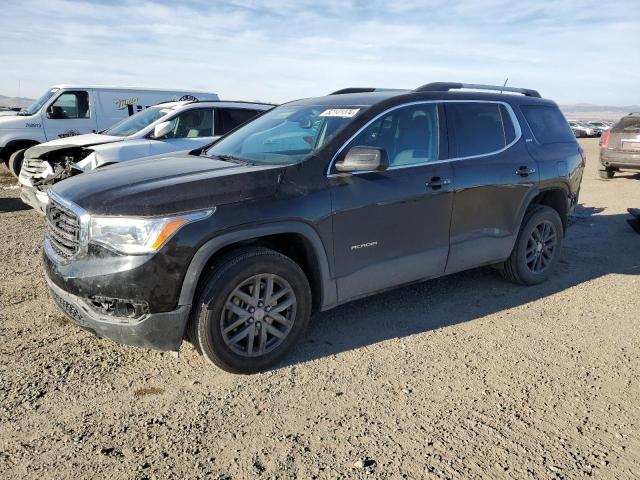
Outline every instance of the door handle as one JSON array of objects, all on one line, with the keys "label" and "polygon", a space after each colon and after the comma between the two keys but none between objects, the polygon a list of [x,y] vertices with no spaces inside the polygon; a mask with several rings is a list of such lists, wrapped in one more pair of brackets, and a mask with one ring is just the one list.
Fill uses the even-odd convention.
[{"label": "door handle", "polygon": [[451,180],[447,178],[435,176],[431,178],[429,182],[425,185],[429,188],[436,190],[441,189],[443,185],[444,186],[451,184]]},{"label": "door handle", "polygon": [[526,177],[531,174],[535,173],[535,168],[531,168],[526,166],[520,166],[515,172],[515,174],[520,176],[522,177]]}]

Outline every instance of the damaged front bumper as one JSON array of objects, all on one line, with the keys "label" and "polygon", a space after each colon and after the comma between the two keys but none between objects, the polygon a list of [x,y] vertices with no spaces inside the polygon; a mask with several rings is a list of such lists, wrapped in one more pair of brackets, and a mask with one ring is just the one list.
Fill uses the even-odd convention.
[{"label": "damaged front bumper", "polygon": [[69,262],[60,262],[46,234],[42,256],[45,275],[51,295],[56,304],[72,322],[100,337],[109,338],[120,343],[161,350],[178,350],[183,340],[191,308],[191,305],[176,305],[177,301],[171,299],[162,288],[174,287],[165,269],[156,263],[161,259],[151,256],[141,256],[101,255],[75,259]]},{"label": "damaged front bumper", "polygon": [[21,188],[20,197],[23,202],[33,208],[39,213],[46,216],[46,208],[49,201],[48,195],[46,191],[42,191],[35,188],[22,185]]}]

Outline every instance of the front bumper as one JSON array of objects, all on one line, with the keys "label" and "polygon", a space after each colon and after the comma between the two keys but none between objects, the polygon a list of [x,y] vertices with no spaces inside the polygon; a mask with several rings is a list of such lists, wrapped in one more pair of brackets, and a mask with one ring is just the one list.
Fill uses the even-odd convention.
[{"label": "front bumper", "polygon": [[48,196],[46,192],[43,192],[35,188],[22,185],[21,190],[20,197],[23,202],[33,208],[39,213],[46,216],[46,209],[48,202]]},{"label": "front bumper", "polygon": [[190,305],[180,306],[174,311],[159,313],[148,313],[138,319],[121,318],[99,313],[80,297],[65,291],[54,283],[46,276],[51,296],[57,305],[72,322],[99,337],[108,338],[120,343],[160,350],[178,350],[182,342],[190,310]]}]

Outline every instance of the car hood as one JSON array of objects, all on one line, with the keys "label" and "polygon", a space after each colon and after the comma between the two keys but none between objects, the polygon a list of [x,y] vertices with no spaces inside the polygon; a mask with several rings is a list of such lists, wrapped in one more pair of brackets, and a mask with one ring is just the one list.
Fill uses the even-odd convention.
[{"label": "car hood", "polygon": [[84,147],[102,144],[118,142],[125,140],[127,137],[122,137],[97,134],[83,134],[85,135],[80,135],[58,139],[47,142],[31,147],[29,154],[30,158],[37,158],[49,152],[72,147]]},{"label": "car hood", "polygon": [[254,200],[274,194],[281,178],[284,166],[258,166],[242,165],[210,158],[181,154],[139,160],[132,162],[113,165],[70,178],[52,187],[53,192],[83,208],[91,214],[139,216],[166,215],[248,200]]}]

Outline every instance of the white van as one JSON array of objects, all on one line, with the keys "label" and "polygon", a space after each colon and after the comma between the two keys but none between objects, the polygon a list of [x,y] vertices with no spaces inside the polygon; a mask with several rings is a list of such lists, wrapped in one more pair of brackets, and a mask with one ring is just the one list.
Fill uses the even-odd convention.
[{"label": "white van", "polygon": [[29,107],[21,111],[16,115],[0,116],[0,157],[13,172],[12,166],[21,164],[24,150],[34,145],[56,139],[87,133],[102,131],[124,118],[142,110],[149,106],[168,101],[203,100],[219,100],[218,94],[192,91],[100,86],[72,85],[57,85],[47,90],[44,95]]},{"label": "white van", "polygon": [[274,105],[248,102],[220,101],[185,101],[165,103],[150,107],[126,119],[99,133],[82,135],[50,141],[30,148],[24,154],[24,162],[20,171],[21,199],[44,215],[48,201],[47,191],[50,186],[69,177],[109,165],[151,156],[163,155],[168,153],[194,151],[209,144],[222,135],[274,107]]}]

